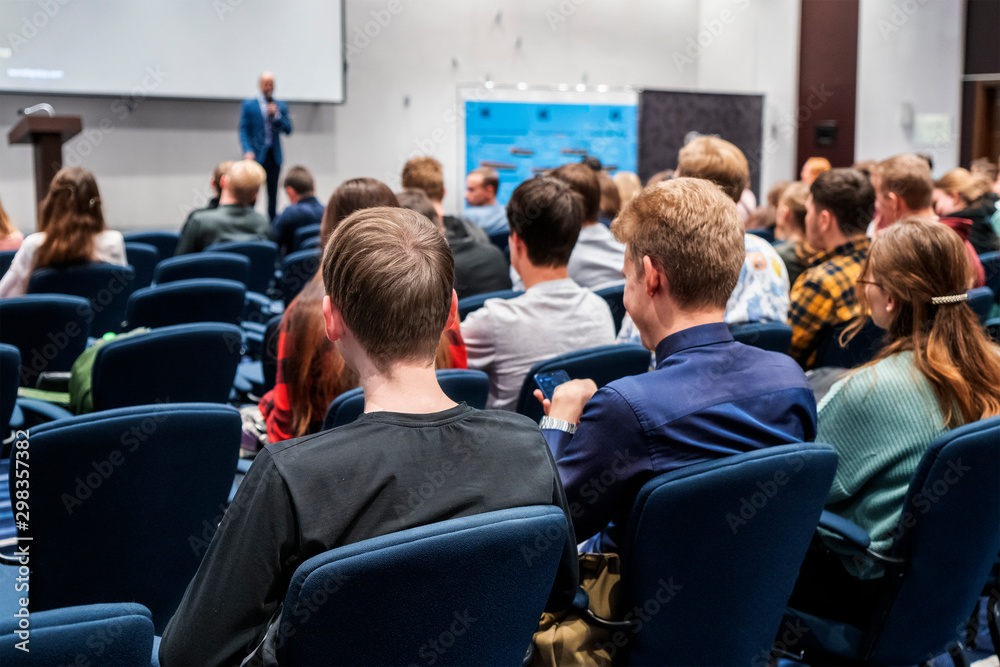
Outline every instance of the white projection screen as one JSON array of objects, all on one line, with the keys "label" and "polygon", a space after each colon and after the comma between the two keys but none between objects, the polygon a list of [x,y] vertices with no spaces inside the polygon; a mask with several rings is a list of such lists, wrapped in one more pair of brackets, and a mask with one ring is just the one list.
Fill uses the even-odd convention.
[{"label": "white projection screen", "polygon": [[260,73],[269,70],[275,74],[275,98],[300,102],[340,103],[344,101],[344,53],[343,0],[0,0],[0,92],[15,92],[133,96],[229,100],[253,96]]}]

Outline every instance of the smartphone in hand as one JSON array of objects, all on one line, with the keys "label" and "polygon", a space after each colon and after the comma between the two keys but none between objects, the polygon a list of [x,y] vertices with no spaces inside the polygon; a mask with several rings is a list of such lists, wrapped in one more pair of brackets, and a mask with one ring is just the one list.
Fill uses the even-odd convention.
[{"label": "smartphone in hand", "polygon": [[554,391],[556,387],[570,380],[568,373],[564,370],[551,371],[553,372],[537,373],[533,376],[537,385],[542,391],[544,398],[551,400]]}]

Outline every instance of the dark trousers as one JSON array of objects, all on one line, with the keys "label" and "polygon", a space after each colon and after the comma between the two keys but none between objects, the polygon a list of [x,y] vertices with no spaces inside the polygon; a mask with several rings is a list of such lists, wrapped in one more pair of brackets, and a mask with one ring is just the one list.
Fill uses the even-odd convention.
[{"label": "dark trousers", "polygon": [[275,161],[273,150],[269,147],[260,163],[266,173],[267,179],[267,194],[268,200],[267,205],[269,220],[273,221],[276,216],[277,195],[280,175],[280,164]]}]

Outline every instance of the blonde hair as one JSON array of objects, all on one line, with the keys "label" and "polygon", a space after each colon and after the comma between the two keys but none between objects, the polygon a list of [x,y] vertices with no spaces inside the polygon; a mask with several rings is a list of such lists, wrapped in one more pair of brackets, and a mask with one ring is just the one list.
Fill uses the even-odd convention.
[{"label": "blonde hair", "polygon": [[788,208],[795,227],[800,231],[804,231],[805,227],[806,207],[807,200],[810,193],[810,189],[808,185],[801,181],[797,181],[788,185],[782,193],[779,199],[779,206],[783,205]]},{"label": "blonde hair", "polygon": [[614,182],[618,189],[622,207],[633,199],[642,189],[642,183],[637,174],[627,171],[617,171],[613,177]]},{"label": "blonde hair", "polygon": [[410,159],[404,166],[402,173],[402,187],[407,189],[414,188],[423,190],[433,201],[440,202],[444,196],[444,188],[443,169],[440,162],[430,156],[424,156]]},{"label": "blonde hair", "polygon": [[325,290],[342,316],[345,323],[377,368],[384,373],[389,371],[393,363],[406,360],[433,365],[441,334],[449,318],[454,280],[454,260],[445,239],[432,222],[417,212],[402,208],[377,207],[359,210],[342,221],[333,232],[324,252],[322,273]]},{"label": "blonde hair", "polygon": [[680,176],[704,179],[716,183],[735,202],[739,202],[749,180],[749,166],[746,157],[738,147],[727,141],[714,137],[705,136],[694,139],[680,150],[677,172]]},{"label": "blonde hair", "polygon": [[[931,385],[947,426],[952,427],[1000,414],[1000,349],[988,340],[974,312],[962,301],[937,305],[931,304],[934,297],[965,294],[973,269],[961,237],[944,224],[915,216],[908,216],[881,232],[872,244],[861,273],[899,304],[885,334],[886,344],[869,366],[898,353],[909,351],[913,353],[916,367]],[[856,293],[861,312],[843,336],[848,340],[861,329],[870,313],[866,290],[858,289]]]},{"label": "blonde hair", "polygon": [[94,237],[106,229],[100,196],[94,175],[89,171],[80,167],[67,167],[60,170],[53,179],[46,197],[41,204],[39,216],[39,232],[45,232],[45,238],[35,256],[34,268],[90,262],[94,249]]},{"label": "blonde hair", "polygon": [[683,177],[662,182],[648,187],[627,204],[612,224],[611,229],[617,240],[626,244],[630,258],[641,274],[645,255],[664,269],[674,300],[688,308],[711,307],[724,308],[737,284],[745,256],[743,224],[735,205],[718,187],[703,179]]},{"label": "blonde hair", "polygon": [[908,209],[912,211],[918,211],[931,207],[934,186],[929,165],[923,158],[910,154],[901,154],[887,159],[879,163],[871,175],[879,175],[881,179],[880,189],[888,193],[893,193],[900,197]]},{"label": "blonde hair", "polygon": [[225,174],[230,192],[240,205],[246,206],[251,204],[256,196],[261,185],[266,179],[266,173],[262,166],[253,160],[242,160],[233,163]]},{"label": "blonde hair", "polygon": [[958,168],[948,172],[940,179],[934,183],[934,187],[943,191],[950,195],[958,194],[961,199],[967,204],[973,203],[988,193],[992,190],[992,184],[985,175],[978,173],[972,173],[963,168]]}]

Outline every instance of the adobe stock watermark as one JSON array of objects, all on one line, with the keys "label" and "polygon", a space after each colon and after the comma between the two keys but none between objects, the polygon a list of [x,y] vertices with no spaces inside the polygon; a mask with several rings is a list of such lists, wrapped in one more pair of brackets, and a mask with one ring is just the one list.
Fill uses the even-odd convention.
[{"label": "adobe stock watermark", "polygon": [[58,15],[64,6],[68,5],[73,0],[37,0],[38,10],[29,16],[23,16],[18,32],[8,32],[7,37],[10,49],[15,54],[30,41]]},{"label": "adobe stock watermark", "polygon": [[574,14],[578,11],[579,7],[586,3],[589,0],[561,0],[555,10],[551,9],[546,10],[544,14],[550,29],[553,33]]},{"label": "adobe stock watermark", "polygon": [[[726,513],[725,519],[734,536],[742,528],[755,518],[778,493],[780,489],[788,484],[791,479],[789,473],[784,470],[780,469],[775,471],[769,479],[759,480],[755,483],[757,489],[746,496],[740,497],[737,510]],[[810,457],[808,453],[789,458],[787,464],[793,475],[802,470]]]},{"label": "adobe stock watermark", "polygon": [[402,0],[389,0],[383,8],[370,11],[371,20],[366,21],[363,25],[357,24],[353,25],[347,35],[345,59],[350,63],[366,49],[373,41],[379,37],[382,33],[405,8]]},{"label": "adobe stock watermark", "polygon": [[[84,472],[74,480],[76,484],[72,493],[64,492],[60,497],[68,515],[72,515],[74,511],[83,505],[127,460],[127,455],[134,452],[154,434],[162,423],[168,419],[169,414],[157,413],[149,416],[120,435],[120,442],[124,449],[114,449],[102,460],[91,462],[91,469]],[[169,403],[169,397],[164,401],[157,401],[157,405]]]},{"label": "adobe stock watermark", "polygon": [[428,665],[435,665],[468,631],[479,618],[470,614],[469,608],[462,611],[453,611],[451,621],[446,623],[446,628],[436,637],[430,637],[419,648],[417,654]]},{"label": "adobe stock watermark", "polygon": [[888,41],[890,37],[901,29],[920,8],[926,4],[928,0],[903,0],[902,2],[894,3],[887,18],[881,18],[875,23],[884,41]]},{"label": "adobe stock watermark", "polygon": [[110,103],[110,114],[101,119],[96,126],[87,128],[67,146],[64,152],[64,164],[73,167],[80,166],[108,136],[116,130],[115,123],[126,120],[147,96],[162,84],[169,74],[159,66],[146,66],[141,82],[132,88],[129,95],[120,96]]},{"label": "adobe stock watermark", "polygon": [[[672,55],[673,62],[678,72],[683,72],[686,67],[695,63],[705,50],[713,45],[722,35],[728,26],[735,22],[737,17],[736,12],[730,9],[723,9],[717,17],[703,22],[700,30],[694,39],[690,36],[686,38],[686,45],[683,52],[675,50]],[[749,0],[731,0],[737,11],[744,11],[749,5]]]}]

